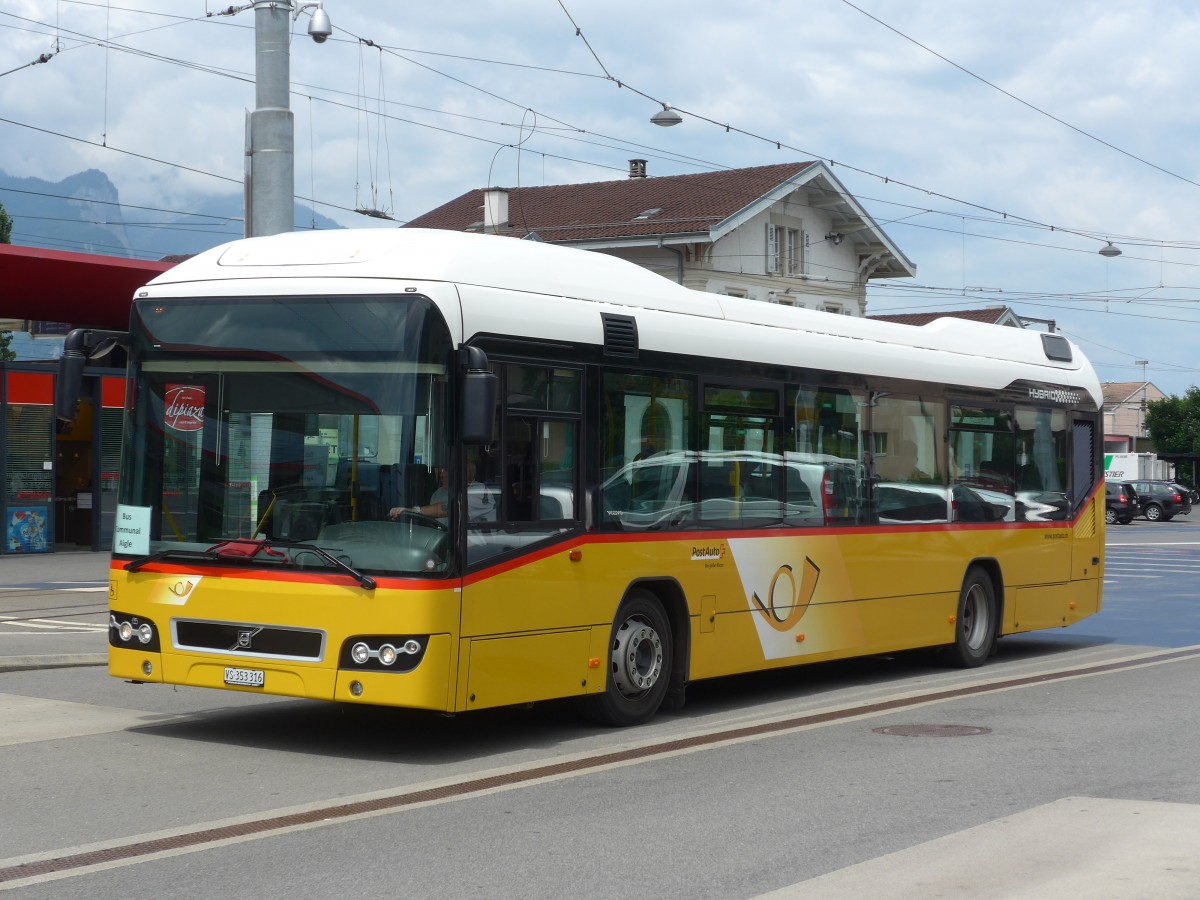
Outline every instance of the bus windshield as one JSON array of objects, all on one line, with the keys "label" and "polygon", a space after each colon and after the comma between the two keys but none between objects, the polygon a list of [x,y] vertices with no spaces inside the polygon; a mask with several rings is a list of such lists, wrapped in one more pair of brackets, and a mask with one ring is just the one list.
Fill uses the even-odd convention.
[{"label": "bus windshield", "polygon": [[119,555],[202,557],[284,567],[345,568],[385,575],[437,575],[453,570],[447,519],[413,512],[446,487],[449,447],[447,382],[452,344],[444,321],[429,299],[410,294],[401,298],[254,298],[157,301],[136,307],[131,335],[132,388],[127,414],[115,552]]}]

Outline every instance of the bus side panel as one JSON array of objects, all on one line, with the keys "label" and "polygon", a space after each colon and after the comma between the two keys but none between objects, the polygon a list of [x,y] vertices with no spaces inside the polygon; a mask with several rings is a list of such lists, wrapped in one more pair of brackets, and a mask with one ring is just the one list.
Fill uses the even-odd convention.
[{"label": "bus side panel", "polygon": [[[596,536],[543,555],[483,572],[468,580],[463,592],[463,644],[463,668],[457,700],[459,709],[598,691],[606,675],[607,636],[619,602],[633,583],[676,582],[688,604],[691,638],[689,678],[696,679],[851,656],[947,644],[954,640],[954,618],[966,568],[973,559],[995,560],[1005,581],[1005,631],[1011,631],[1022,596],[1046,608],[1036,627],[1048,627],[1085,616],[1096,604],[1079,604],[1079,590],[1068,580],[1074,543],[1070,527],[1017,527],[807,530],[678,534],[662,538],[639,535]],[[590,627],[594,646],[567,635]],[[583,668],[592,659],[601,659],[602,674]],[[499,686],[509,676],[517,683],[512,689]],[[1042,587],[1051,572],[1064,576]],[[579,552],[580,560],[570,561],[570,548]],[[1018,594],[1021,587],[1036,588],[1036,593]],[[489,700],[478,700],[486,683]]]},{"label": "bus side panel", "polygon": [[592,629],[471,640],[464,709],[480,709],[582,694],[587,689],[589,677],[595,670],[589,671],[588,663]]}]

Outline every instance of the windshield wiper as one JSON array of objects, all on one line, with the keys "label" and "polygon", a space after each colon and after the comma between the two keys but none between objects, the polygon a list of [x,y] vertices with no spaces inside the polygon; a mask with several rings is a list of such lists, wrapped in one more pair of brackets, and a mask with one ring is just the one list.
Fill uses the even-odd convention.
[{"label": "windshield wiper", "polygon": [[175,557],[186,559],[204,559],[209,558],[204,551],[200,551],[180,549],[164,549],[148,555],[140,557],[129,562],[124,567],[126,571],[135,572],[145,565],[163,559]]},{"label": "windshield wiper", "polygon": [[287,554],[281,552],[275,547],[283,547],[311,552],[351,577],[365,589],[373,591],[376,587],[375,579],[359,571],[349,564],[329,553],[320,547],[308,543],[259,539],[236,538],[220,542],[202,551],[179,549],[165,549],[131,561],[124,566],[126,571],[135,572],[145,565],[166,558],[205,560],[239,559],[248,560],[264,551],[268,556],[287,559]]},{"label": "windshield wiper", "polygon": [[284,547],[313,553],[352,577],[365,589],[372,590],[376,587],[376,581],[371,577],[360,572],[351,565],[329,553],[319,546],[303,542],[257,539],[237,538],[222,542],[208,549],[205,553],[222,557],[252,558],[260,552],[265,552],[270,556],[287,557],[275,547]]},{"label": "windshield wiper", "polygon": [[364,588],[368,590],[374,590],[376,586],[375,579],[361,572],[340,558],[336,557],[317,545],[300,542],[272,541],[271,546],[266,548],[270,553],[271,547],[281,546],[313,553],[352,577]]},{"label": "windshield wiper", "polygon": [[263,546],[265,542],[239,538],[235,538],[221,542],[202,551],[196,550],[173,548],[164,549],[131,561],[124,566],[126,571],[135,572],[145,565],[162,559],[173,558],[203,560],[210,560],[224,558],[251,558],[263,549],[270,555],[287,558],[285,554]]}]

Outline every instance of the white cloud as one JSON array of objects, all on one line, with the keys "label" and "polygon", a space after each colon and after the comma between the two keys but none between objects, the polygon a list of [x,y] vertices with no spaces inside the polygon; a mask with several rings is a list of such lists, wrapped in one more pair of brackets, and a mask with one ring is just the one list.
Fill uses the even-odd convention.
[{"label": "white cloud", "polygon": [[[1028,103],[1136,156],[1196,181],[1199,9],[1190,0],[1048,3],[963,4],[960,0],[855,0],[895,32],[844,3],[691,0],[566,2],[591,46],[590,51],[556,3],[534,0],[423,5],[325,0],[336,38],[318,47],[297,27],[290,60],[295,94],[296,193],[324,202],[317,209],[349,225],[379,225],[349,211],[376,204],[407,220],[474,187],[620,179],[630,157],[646,157],[654,175],[803,159],[808,152],[841,163],[836,172],[920,268],[917,283],[949,289],[946,293],[881,288],[872,304],[913,309],[1007,301],[1023,314],[1053,319],[1086,344],[1104,379],[1139,379],[1134,359],[1150,359],[1148,376],[1170,393],[1197,381],[1193,350],[1200,335],[1200,252],[1159,245],[1198,240],[1194,212],[1200,188],[1105,146],[996,91],[896,33],[901,32]],[[106,170],[127,202],[185,211],[207,197],[240,192],[245,112],[253,103],[254,13],[205,19],[220,4],[181,0],[126,0],[131,12],[64,0],[10,0],[0,11],[0,73],[20,67],[63,42],[53,61],[0,76],[0,117],[20,124],[0,123],[0,170],[55,180],[90,166]],[[666,131],[648,123],[655,102],[605,80],[592,50],[614,78],[659,100],[798,149],[790,149],[693,119]],[[1067,229],[1067,233],[1015,228],[986,209]],[[1103,242],[1070,232],[1112,236],[1125,250],[1111,262],[1095,254]],[[387,126],[355,109],[377,110],[381,88],[392,105]],[[1166,285],[1143,301],[1124,302],[1123,291]],[[553,119],[587,130],[566,138]],[[357,43],[357,35],[389,48],[388,53]],[[995,296],[970,289],[1003,288]]]}]

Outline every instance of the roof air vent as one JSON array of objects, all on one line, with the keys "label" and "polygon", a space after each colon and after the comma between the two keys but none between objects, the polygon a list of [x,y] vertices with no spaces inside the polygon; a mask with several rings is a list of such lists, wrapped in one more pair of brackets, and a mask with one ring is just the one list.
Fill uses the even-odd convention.
[{"label": "roof air vent", "polygon": [[636,178],[647,178],[647,161],[643,159],[631,159],[629,162],[629,176],[631,179]]},{"label": "roof air vent", "polygon": [[1071,362],[1073,358],[1071,346],[1066,338],[1057,334],[1043,333],[1041,336],[1046,359],[1063,362]]},{"label": "roof air vent", "polygon": [[604,355],[631,358],[637,358],[639,350],[638,336],[636,319],[631,316],[601,313],[604,335]]}]

